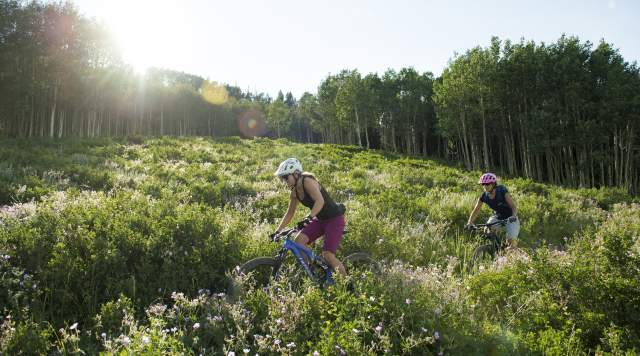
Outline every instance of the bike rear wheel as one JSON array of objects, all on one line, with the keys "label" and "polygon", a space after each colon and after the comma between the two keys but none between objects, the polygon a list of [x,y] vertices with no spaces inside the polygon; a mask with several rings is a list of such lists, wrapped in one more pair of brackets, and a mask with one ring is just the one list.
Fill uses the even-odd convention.
[{"label": "bike rear wheel", "polygon": [[362,252],[357,252],[359,253],[354,253],[344,258],[343,263],[348,274],[360,277],[370,272],[375,276],[379,276],[381,272],[380,266],[378,264],[375,260],[371,258],[369,254]]},{"label": "bike rear wheel", "polygon": [[237,269],[234,276],[232,277],[228,292],[231,299],[235,299],[242,295],[250,288],[266,288],[276,276],[281,264],[276,258],[270,257],[259,257],[246,262]]}]

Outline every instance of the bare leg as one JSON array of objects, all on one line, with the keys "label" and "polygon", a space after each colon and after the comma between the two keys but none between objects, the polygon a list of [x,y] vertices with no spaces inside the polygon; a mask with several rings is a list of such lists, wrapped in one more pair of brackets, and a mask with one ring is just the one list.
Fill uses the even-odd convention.
[{"label": "bare leg", "polygon": [[331,267],[336,271],[343,276],[347,275],[345,268],[341,261],[336,258],[335,254],[329,251],[323,251],[322,254],[325,260],[326,260],[330,267]]},{"label": "bare leg", "polygon": [[295,242],[296,242],[306,247],[308,247],[309,242],[309,238],[304,233],[300,232],[299,232],[296,237]]}]

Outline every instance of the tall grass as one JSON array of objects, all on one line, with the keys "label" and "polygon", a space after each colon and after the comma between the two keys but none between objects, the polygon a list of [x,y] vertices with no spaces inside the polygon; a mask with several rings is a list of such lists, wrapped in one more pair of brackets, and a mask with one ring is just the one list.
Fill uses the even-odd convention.
[{"label": "tall grass", "polygon": [[[516,178],[502,180],[517,202],[522,223],[521,244],[524,252],[501,257],[493,263],[472,269],[468,261],[479,240],[461,230],[480,191],[474,182],[480,172],[466,172],[434,161],[334,145],[304,145],[264,139],[138,138],[131,139],[8,141],[0,143],[0,296],[0,352],[12,354],[20,350],[29,353],[71,352],[226,354],[230,353],[291,354],[412,354],[615,353],[639,351],[640,289],[640,210],[637,199],[614,189],[571,190]],[[266,239],[287,208],[288,191],[272,174],[280,161],[295,155],[347,209],[347,232],[338,257],[357,251],[368,251],[386,267],[382,277],[355,280],[356,292],[346,289],[344,281],[324,291],[308,283],[294,290],[286,278],[268,290],[255,290],[236,303],[229,303],[223,294],[229,271],[249,258],[273,254],[279,247]],[[307,213],[299,208],[296,219]],[[489,218],[486,207],[480,219]]]}]

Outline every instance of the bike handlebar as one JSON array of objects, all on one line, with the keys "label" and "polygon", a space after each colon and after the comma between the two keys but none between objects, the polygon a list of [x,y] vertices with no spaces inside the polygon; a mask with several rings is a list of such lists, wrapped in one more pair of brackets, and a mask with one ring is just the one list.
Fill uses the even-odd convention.
[{"label": "bike handlebar", "polygon": [[298,229],[296,228],[290,228],[288,229],[282,230],[281,232],[270,235],[272,243],[273,242],[278,242],[283,238],[288,238],[294,233],[298,231]]},{"label": "bike handlebar", "polygon": [[511,216],[510,218],[495,221],[491,223],[479,224],[475,224],[467,225],[472,229],[480,229],[485,227],[489,227],[497,225],[501,225],[503,226],[511,222],[512,222]]},{"label": "bike handlebar", "polygon": [[278,233],[274,233],[270,235],[270,237],[273,242],[277,242],[281,240],[283,238],[288,238],[292,234],[295,232],[300,231],[306,226],[316,219],[317,218],[312,218],[309,216],[307,216],[296,224],[293,228],[286,229]]}]

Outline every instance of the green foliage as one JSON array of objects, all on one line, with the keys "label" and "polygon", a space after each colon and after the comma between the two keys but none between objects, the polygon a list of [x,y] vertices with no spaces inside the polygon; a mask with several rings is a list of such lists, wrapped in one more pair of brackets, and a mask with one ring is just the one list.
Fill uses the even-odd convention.
[{"label": "green foliage", "polygon": [[[149,135],[232,137],[230,144],[238,143],[241,138],[265,135],[307,142],[354,144],[417,156],[436,156],[461,163],[468,169],[499,169],[509,174],[577,187],[613,186],[637,194],[639,186],[637,168],[640,164],[636,140],[640,126],[634,124],[640,113],[637,103],[640,90],[639,69],[636,63],[626,62],[618,50],[604,40],[596,44],[563,35],[555,42],[537,44],[531,40],[514,43],[493,37],[488,47],[477,46],[453,57],[438,79],[429,70],[421,73],[410,67],[389,69],[382,73],[361,74],[357,69],[344,69],[321,80],[316,95],[306,92],[297,101],[290,92],[279,92],[275,99],[263,94],[246,93],[234,86],[216,83],[197,75],[169,69],[150,68],[143,74],[136,74],[130,66],[124,63],[106,26],[80,14],[71,2],[8,0],[0,8],[0,68],[4,68],[0,89],[0,137],[49,137],[49,148],[57,146],[53,138],[122,136],[126,145],[143,145]],[[78,168],[65,178],[93,189],[112,189],[114,176]],[[16,181],[0,177],[0,203],[5,204],[17,199],[38,198],[54,189],[20,192]],[[179,147],[166,146],[159,159],[186,160]],[[70,157],[79,164],[91,164],[95,156],[82,152]],[[40,162],[58,158],[42,155]],[[597,200],[604,206],[611,203],[605,198]],[[431,187],[429,178],[423,184]]]},{"label": "green foliage", "polygon": [[[637,64],[625,62],[618,50],[604,41],[594,44],[563,35],[555,43],[537,43],[523,39],[516,43],[494,37],[488,47],[475,47],[455,56],[435,83],[433,90],[439,132],[448,139],[452,155],[467,168],[499,169],[507,174],[524,176],[528,178],[579,187],[615,186],[621,189],[621,194],[638,191],[637,167],[639,155],[631,151],[639,129],[631,123],[630,111],[639,114],[635,102],[640,84]],[[604,194],[594,189],[584,193],[591,197],[596,196],[599,204],[606,208],[610,203]],[[540,186],[533,185],[527,189],[540,190]],[[607,142],[617,142],[617,147],[612,146]]]},{"label": "green foliage", "polygon": [[[512,253],[476,270],[469,267],[469,258],[479,241],[460,232],[481,190],[475,183],[477,172],[465,172],[431,161],[377,153],[347,146],[293,144],[288,141],[146,137],[134,142],[114,140],[3,142],[0,151],[16,153],[3,160],[0,178],[10,182],[7,205],[0,207],[0,303],[5,325],[2,336],[2,351],[25,349],[36,352],[179,353],[237,352],[321,354],[349,353],[434,354],[440,353],[469,354],[620,353],[638,351],[640,276],[640,207],[620,192],[605,196],[598,191],[564,189],[521,179],[503,180],[520,208],[522,253]],[[279,247],[266,239],[286,210],[289,192],[272,174],[281,159],[297,156],[337,201],[347,205],[347,232],[337,257],[364,250],[383,263],[384,273],[378,278],[353,278],[355,293],[345,288],[348,281],[340,280],[335,287],[322,290],[306,282],[291,284],[286,278],[270,289],[249,291],[244,299],[232,304],[218,293],[227,289],[227,274],[239,264],[253,257],[273,254]],[[306,214],[299,208],[295,220]],[[489,217],[484,207],[480,220]]]},{"label": "green foliage", "polygon": [[51,347],[50,340],[52,332],[48,327],[41,325],[30,320],[22,321],[17,323],[8,316],[0,326],[0,353],[14,355],[26,355],[47,354]]},{"label": "green foliage", "polygon": [[540,249],[528,259],[520,259],[514,264],[503,262],[507,267],[479,274],[469,279],[470,294],[478,309],[494,320],[507,320],[523,333],[525,344],[538,347],[532,348],[541,352],[562,353],[587,349],[594,350],[601,347],[608,352],[617,352],[640,347],[638,337],[640,310],[637,306],[640,293],[638,251],[640,220],[640,208],[636,205],[618,205],[611,218],[597,228],[576,238],[567,251],[559,251]]},{"label": "green foliage", "polygon": [[114,335],[118,333],[123,326],[123,321],[127,321],[130,316],[134,315],[134,309],[133,302],[127,297],[121,294],[119,298],[115,301],[109,301],[101,305],[99,314],[95,316],[96,332],[101,333],[105,333],[108,335]]}]

